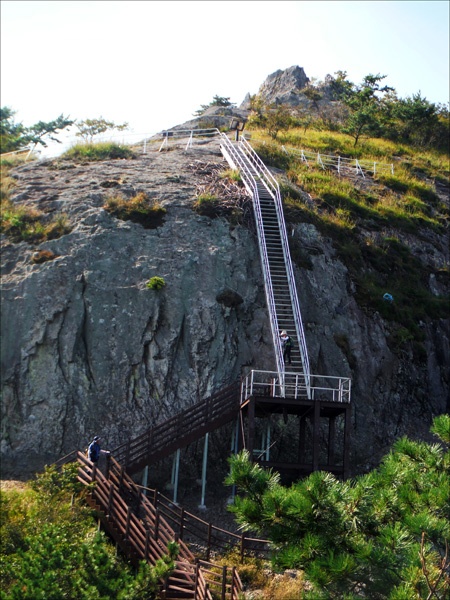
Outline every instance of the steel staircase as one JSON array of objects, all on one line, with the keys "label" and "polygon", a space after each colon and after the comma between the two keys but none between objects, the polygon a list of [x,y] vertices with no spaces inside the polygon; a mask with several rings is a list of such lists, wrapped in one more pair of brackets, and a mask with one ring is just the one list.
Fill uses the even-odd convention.
[{"label": "steel staircase", "polygon": [[[221,134],[221,151],[232,168],[239,170],[245,186],[252,198],[257,227],[258,241],[262,264],[266,296],[274,345],[277,371],[282,386],[294,377],[302,376],[304,396],[310,398],[310,370],[305,338],[284,219],[281,198],[278,183],[245,139],[233,144],[225,134]],[[280,334],[281,330],[286,330],[294,342],[292,353],[292,365],[284,365]]]}]

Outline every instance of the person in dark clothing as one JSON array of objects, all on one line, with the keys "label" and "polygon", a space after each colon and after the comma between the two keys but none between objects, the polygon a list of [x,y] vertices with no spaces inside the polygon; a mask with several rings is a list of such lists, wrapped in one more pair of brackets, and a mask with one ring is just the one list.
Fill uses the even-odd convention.
[{"label": "person in dark clothing", "polygon": [[290,366],[291,364],[291,356],[292,342],[286,331],[287,330],[283,330],[280,336],[282,344],[283,355],[283,359],[286,365],[287,362]]},{"label": "person in dark clothing", "polygon": [[103,450],[101,449],[100,444],[101,439],[97,436],[95,436],[90,444],[88,448],[88,457],[90,461],[94,463],[98,463],[101,454],[111,455],[109,451]]}]

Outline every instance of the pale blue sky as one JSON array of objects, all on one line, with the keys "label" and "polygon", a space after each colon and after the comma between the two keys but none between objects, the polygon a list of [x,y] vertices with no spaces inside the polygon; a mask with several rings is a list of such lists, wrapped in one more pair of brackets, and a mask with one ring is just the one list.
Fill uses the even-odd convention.
[{"label": "pale blue sky", "polygon": [[402,98],[420,91],[431,102],[444,103],[449,101],[449,4],[447,0],[403,1],[180,1],[41,1],[1,0],[1,104],[17,110],[16,119],[27,125],[56,118],[61,113],[80,120],[101,116],[119,123],[126,120],[137,133],[152,133],[185,122],[203,104],[208,104],[217,93],[240,105],[247,92],[254,94],[270,73],[296,65],[303,67],[308,77],[320,79],[339,70],[347,71],[350,80],[359,84],[368,73],[387,75],[385,83],[395,88]]}]

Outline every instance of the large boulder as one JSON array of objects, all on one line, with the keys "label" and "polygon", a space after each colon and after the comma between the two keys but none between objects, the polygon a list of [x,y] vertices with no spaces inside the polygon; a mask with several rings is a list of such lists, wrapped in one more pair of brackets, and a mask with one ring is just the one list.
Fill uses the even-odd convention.
[{"label": "large boulder", "polygon": [[300,104],[304,101],[303,97],[299,94],[308,84],[310,80],[306,75],[303,68],[298,66],[293,66],[285,70],[278,70],[267,77],[265,81],[259,89],[258,94],[267,104],[288,104],[292,106],[296,106]]}]

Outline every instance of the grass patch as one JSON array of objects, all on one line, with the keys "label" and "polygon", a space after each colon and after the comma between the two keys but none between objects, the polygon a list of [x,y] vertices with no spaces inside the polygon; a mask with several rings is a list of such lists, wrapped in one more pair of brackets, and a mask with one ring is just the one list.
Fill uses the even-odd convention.
[{"label": "grass patch", "polygon": [[63,158],[68,158],[83,161],[98,161],[112,159],[131,159],[135,157],[133,150],[129,147],[111,142],[101,142],[97,143],[77,144],[68,149],[63,155]]},{"label": "grass patch", "polygon": [[207,192],[205,192],[198,195],[193,207],[198,214],[212,218],[218,217],[221,213],[220,209],[221,203],[218,197],[214,194]]},{"label": "grass patch", "polygon": [[12,242],[17,243],[23,241],[30,243],[41,243],[49,240],[56,239],[70,232],[72,228],[70,225],[67,215],[61,214],[49,218],[42,212],[32,207],[21,206],[17,206],[8,200],[2,201],[2,207],[0,221],[0,231],[10,238]]},{"label": "grass patch", "polygon": [[130,198],[126,198],[121,195],[112,195],[106,198],[106,201],[103,207],[109,213],[122,220],[129,220],[133,222],[141,224],[145,229],[154,229],[161,226],[164,222],[164,217],[166,213],[166,209],[162,207],[158,202],[149,200],[148,196],[145,193],[141,192]]},{"label": "grass patch", "polygon": [[231,169],[231,168],[225,170],[218,174],[221,179],[227,179],[233,181],[237,183],[241,183],[242,182],[242,178],[239,170],[237,169]]},{"label": "grass patch", "polygon": [[15,204],[10,199],[11,193],[17,185],[17,180],[10,176],[11,169],[27,162],[25,155],[16,155],[1,159],[0,216],[0,232],[4,234],[14,243],[25,242],[38,244],[49,240],[56,239],[70,232],[72,228],[67,217],[63,212],[50,217],[35,207]]}]

